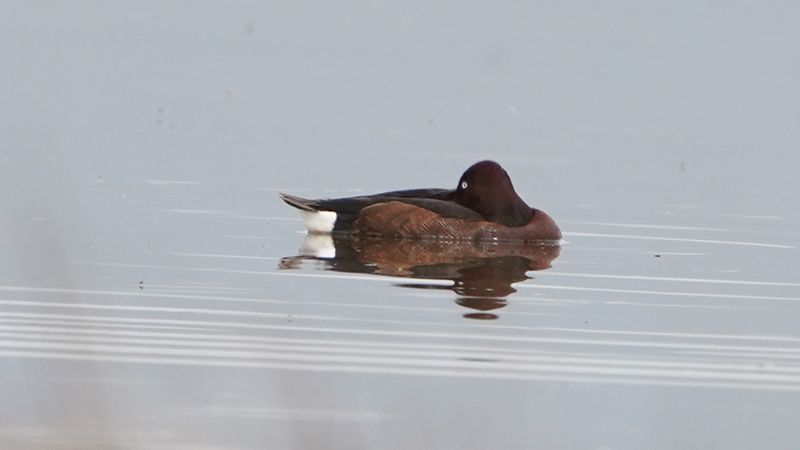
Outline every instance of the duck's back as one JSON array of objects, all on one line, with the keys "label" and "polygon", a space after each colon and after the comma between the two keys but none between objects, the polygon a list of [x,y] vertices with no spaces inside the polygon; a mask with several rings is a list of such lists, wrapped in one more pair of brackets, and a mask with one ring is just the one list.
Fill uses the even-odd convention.
[{"label": "duck's back", "polygon": [[[402,210],[408,220],[413,221],[425,216],[428,221],[433,217],[437,217],[467,221],[481,221],[485,219],[482,215],[453,201],[455,190],[445,189],[412,189],[414,190],[391,191],[374,195],[329,199],[319,199],[311,200],[286,194],[280,194],[281,198],[288,204],[301,210],[308,226],[310,218],[316,221],[319,217],[310,217],[314,213],[336,213],[330,218],[334,221],[330,230],[311,230],[315,231],[332,231],[351,232],[357,230],[356,223],[360,218],[374,224],[386,213],[386,208],[375,209],[370,207],[381,205],[398,204],[410,205],[417,208],[407,208]],[[383,211],[382,215],[376,212]]]}]

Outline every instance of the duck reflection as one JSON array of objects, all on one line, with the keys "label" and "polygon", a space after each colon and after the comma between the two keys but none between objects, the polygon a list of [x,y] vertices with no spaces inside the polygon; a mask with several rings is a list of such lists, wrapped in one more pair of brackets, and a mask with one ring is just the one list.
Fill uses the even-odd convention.
[{"label": "duck reflection", "polygon": [[433,280],[450,280],[454,283],[451,287],[439,284],[401,283],[396,286],[417,289],[451,290],[459,296],[455,303],[475,311],[463,314],[465,318],[483,320],[495,320],[499,316],[490,312],[506,307],[506,297],[516,292],[512,284],[528,279],[526,272],[547,269],[560,252],[560,246],[551,243],[515,245],[507,243],[489,242],[388,239],[308,234],[296,256],[281,258],[280,269],[295,269],[305,260],[316,260],[322,262],[325,270]]}]

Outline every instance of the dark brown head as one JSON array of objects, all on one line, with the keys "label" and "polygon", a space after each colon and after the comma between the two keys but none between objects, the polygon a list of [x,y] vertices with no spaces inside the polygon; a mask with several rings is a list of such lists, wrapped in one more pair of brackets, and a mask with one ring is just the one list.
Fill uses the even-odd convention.
[{"label": "dark brown head", "polygon": [[481,214],[489,221],[512,227],[525,225],[531,221],[534,211],[518,196],[506,171],[498,164],[492,161],[482,161],[473,165],[462,175],[455,193],[455,202]]}]

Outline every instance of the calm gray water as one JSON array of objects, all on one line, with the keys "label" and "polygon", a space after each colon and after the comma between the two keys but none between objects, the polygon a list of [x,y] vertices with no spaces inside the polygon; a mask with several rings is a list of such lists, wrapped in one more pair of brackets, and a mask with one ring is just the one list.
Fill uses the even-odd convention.
[{"label": "calm gray water", "polygon": [[[800,7],[791,2],[646,3],[620,1],[582,4],[378,2],[273,3],[5,3],[0,6],[0,298],[0,444],[5,449],[532,449],[791,449],[800,441],[800,179]],[[392,245],[351,248],[335,259],[308,258],[301,218],[277,198],[279,190],[307,197],[332,197],[416,187],[453,187],[464,170],[480,159],[495,159],[507,169],[523,199],[552,215],[564,230],[564,245],[519,256],[494,248],[503,258],[461,260],[476,249]]]}]

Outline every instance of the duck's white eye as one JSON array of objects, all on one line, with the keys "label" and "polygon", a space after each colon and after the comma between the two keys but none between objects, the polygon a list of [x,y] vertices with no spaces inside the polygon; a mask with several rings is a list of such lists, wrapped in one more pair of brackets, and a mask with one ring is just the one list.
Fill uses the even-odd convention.
[{"label": "duck's white eye", "polygon": [[467,181],[462,181],[461,186],[462,189],[466,189],[468,185]]}]

